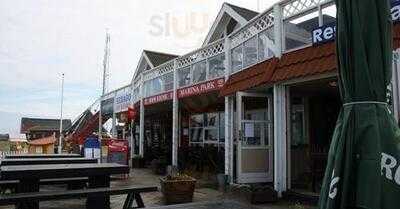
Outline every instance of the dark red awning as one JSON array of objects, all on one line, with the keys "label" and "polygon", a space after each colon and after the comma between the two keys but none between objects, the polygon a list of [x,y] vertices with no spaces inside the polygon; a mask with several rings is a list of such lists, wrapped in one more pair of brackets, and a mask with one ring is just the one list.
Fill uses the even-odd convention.
[{"label": "dark red awning", "polygon": [[242,91],[248,89],[259,86],[268,82],[271,78],[273,74],[279,60],[278,58],[272,58],[268,60],[263,62],[262,62],[242,71],[232,75],[220,91],[220,96],[224,96],[228,95],[233,94],[238,91]]}]

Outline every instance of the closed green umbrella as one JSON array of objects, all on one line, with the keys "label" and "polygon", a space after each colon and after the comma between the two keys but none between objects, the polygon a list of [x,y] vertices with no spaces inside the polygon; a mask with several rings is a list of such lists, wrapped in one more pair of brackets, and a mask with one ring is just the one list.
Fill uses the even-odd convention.
[{"label": "closed green umbrella", "polygon": [[320,196],[319,209],[353,209],[357,208],[370,209],[400,209],[400,131],[393,117],[389,111],[387,103],[387,90],[391,80],[392,55],[391,30],[392,23],[390,17],[389,2],[385,0],[336,0],[337,12],[337,51],[340,82],[339,83],[343,104],[332,139],[324,181]]}]

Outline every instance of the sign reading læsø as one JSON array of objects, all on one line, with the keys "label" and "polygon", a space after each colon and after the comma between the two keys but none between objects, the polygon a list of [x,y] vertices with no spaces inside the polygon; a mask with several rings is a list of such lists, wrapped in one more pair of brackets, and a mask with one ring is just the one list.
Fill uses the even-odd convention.
[{"label": "sign reading l\u00e6s\u00f8", "polygon": [[[314,45],[319,44],[326,43],[335,40],[336,30],[336,24],[335,22],[317,28],[312,31],[312,42]],[[392,21],[397,23],[400,19],[400,0],[395,0],[391,2],[391,13]]]}]

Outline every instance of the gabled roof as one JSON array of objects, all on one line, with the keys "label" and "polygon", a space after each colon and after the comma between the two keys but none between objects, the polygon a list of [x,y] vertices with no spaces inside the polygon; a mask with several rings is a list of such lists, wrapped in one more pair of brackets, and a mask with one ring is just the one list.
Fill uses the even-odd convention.
[{"label": "gabled roof", "polygon": [[242,7],[237,6],[227,3],[225,3],[229,6],[234,10],[248,21],[250,20],[259,14],[259,13],[252,10],[247,9]]},{"label": "gabled roof", "polygon": [[208,33],[203,43],[203,47],[204,46],[213,42],[217,40],[223,35],[224,31],[224,30],[229,23],[231,19],[235,20],[240,26],[244,26],[247,22],[253,18],[258,15],[258,13],[254,11],[233,5],[232,4],[224,3],[221,8],[216,18],[213,23],[211,28]]},{"label": "gabled roof", "polygon": [[143,51],[133,77],[132,80],[132,84],[139,74],[145,70],[146,70],[147,66],[151,69],[171,60],[179,56],[176,55],[159,52],[152,51],[148,50],[143,50]]},{"label": "gabled roof", "polygon": [[53,135],[46,137],[38,139],[33,140],[28,142],[29,145],[39,146],[53,144],[57,141],[56,140],[54,133]]},{"label": "gabled roof", "polygon": [[173,59],[179,56],[176,55],[159,52],[152,51],[146,50],[144,50],[144,52],[147,56],[147,57],[153,66],[156,67]]},{"label": "gabled roof", "polygon": [[[20,132],[23,134],[27,133],[30,131],[59,131],[60,121],[59,119],[54,119],[34,118],[29,118],[23,117],[21,120],[21,125]],[[71,120],[69,119],[64,119],[63,122],[63,130],[64,130],[68,129],[71,125]]]},{"label": "gabled roof", "polygon": [[0,141],[5,141],[9,140],[10,136],[9,138],[9,134],[0,134]]}]

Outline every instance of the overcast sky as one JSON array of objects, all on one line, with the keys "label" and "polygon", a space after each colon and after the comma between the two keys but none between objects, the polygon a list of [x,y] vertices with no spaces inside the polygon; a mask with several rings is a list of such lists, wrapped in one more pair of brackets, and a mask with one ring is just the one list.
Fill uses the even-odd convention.
[{"label": "overcast sky", "polygon": [[[101,66],[104,49],[105,32],[107,27],[111,35],[111,47],[110,72],[108,90],[120,87],[129,83],[141,54],[142,50],[146,49],[182,55],[195,49],[200,46],[224,1],[218,0],[84,0],[1,0],[0,9],[0,133],[9,133],[14,136],[18,136],[20,117],[28,116],[58,118],[60,113],[60,83],[61,74],[65,72],[65,87],[64,114],[67,118],[74,119],[99,97],[101,86]],[[254,10],[262,11],[271,6],[277,0],[228,0],[227,2]]]}]

